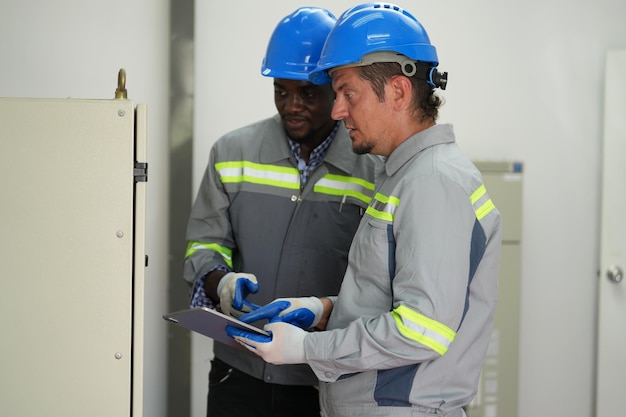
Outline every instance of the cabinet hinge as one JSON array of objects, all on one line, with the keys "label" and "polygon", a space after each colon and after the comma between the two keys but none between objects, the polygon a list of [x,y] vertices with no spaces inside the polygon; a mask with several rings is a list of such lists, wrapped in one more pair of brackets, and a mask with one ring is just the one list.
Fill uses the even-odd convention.
[{"label": "cabinet hinge", "polygon": [[147,182],[148,178],[147,174],[148,170],[148,164],[144,162],[139,162],[135,161],[134,166],[134,179],[135,183],[140,182]]}]

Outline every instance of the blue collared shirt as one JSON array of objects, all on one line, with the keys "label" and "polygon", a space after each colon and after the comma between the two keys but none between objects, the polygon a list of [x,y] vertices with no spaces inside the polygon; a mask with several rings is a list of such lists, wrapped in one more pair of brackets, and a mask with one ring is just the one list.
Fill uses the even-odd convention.
[{"label": "blue collared shirt", "polygon": [[309,163],[307,164],[305,160],[300,156],[301,150],[300,144],[295,142],[291,139],[289,139],[289,143],[292,153],[296,160],[300,174],[301,185],[301,189],[305,186],[311,173],[321,164],[337,132],[340,123],[336,123],[335,127],[328,137],[314,149],[309,156]]}]

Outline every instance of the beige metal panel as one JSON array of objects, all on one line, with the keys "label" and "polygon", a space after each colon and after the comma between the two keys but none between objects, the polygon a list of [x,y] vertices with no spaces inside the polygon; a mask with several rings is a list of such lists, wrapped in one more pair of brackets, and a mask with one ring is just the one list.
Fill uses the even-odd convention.
[{"label": "beige metal panel", "polygon": [[[133,289],[133,337],[132,392],[132,417],[143,417],[144,357],[144,300],[146,255],[145,246],[146,182],[137,182],[135,189],[135,220],[134,224],[135,230]],[[147,162],[147,109],[145,104],[137,104],[135,112],[136,120],[135,125],[136,141],[135,160],[139,162]],[[148,173],[146,164],[146,174]]]},{"label": "beige metal panel", "polygon": [[27,417],[38,415],[79,416],[128,416],[131,411],[132,314],[134,159],[134,114],[132,102],[125,100],[88,100],[0,99],[0,187],[2,198],[0,221],[0,333],[2,337],[0,356],[0,416]]},{"label": "beige metal panel", "polygon": [[492,336],[483,367],[480,384],[477,396],[467,411],[468,417],[516,417],[518,413],[519,363],[519,312],[520,300],[519,296],[520,284],[521,259],[519,245],[506,244],[502,246],[499,287],[499,297]]},{"label": "beige metal panel", "polygon": [[509,242],[521,241],[522,213],[521,199],[522,191],[522,166],[520,163],[508,162],[500,162],[490,161],[488,162],[475,162],[483,176],[484,183],[492,200],[502,215],[503,221],[503,242]]},{"label": "beige metal panel", "polygon": [[498,304],[495,317],[494,328],[483,368],[478,394],[467,410],[468,417],[516,417],[518,413],[519,363],[519,330],[521,267],[522,188],[522,165],[517,162],[475,162],[483,175],[484,183],[493,202],[501,213],[503,220],[503,241],[500,264],[498,291]]}]

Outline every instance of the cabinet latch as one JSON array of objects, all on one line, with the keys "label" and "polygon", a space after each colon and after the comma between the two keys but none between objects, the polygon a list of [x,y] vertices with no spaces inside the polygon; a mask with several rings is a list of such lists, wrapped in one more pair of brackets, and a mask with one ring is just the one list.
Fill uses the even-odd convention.
[{"label": "cabinet latch", "polygon": [[147,182],[148,178],[147,179],[148,164],[144,162],[139,162],[135,161],[134,166],[134,179],[135,183],[140,182]]}]

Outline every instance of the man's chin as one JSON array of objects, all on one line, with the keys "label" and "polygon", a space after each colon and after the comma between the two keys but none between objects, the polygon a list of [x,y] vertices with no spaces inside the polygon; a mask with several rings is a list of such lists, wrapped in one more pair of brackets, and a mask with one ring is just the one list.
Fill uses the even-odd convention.
[{"label": "man's chin", "polygon": [[305,143],[311,139],[312,135],[310,131],[292,130],[285,128],[285,131],[288,137],[293,141],[297,143]]},{"label": "man's chin", "polygon": [[352,147],[352,149],[355,154],[361,155],[371,153],[374,147],[372,144],[362,143],[356,143],[353,138]]}]

